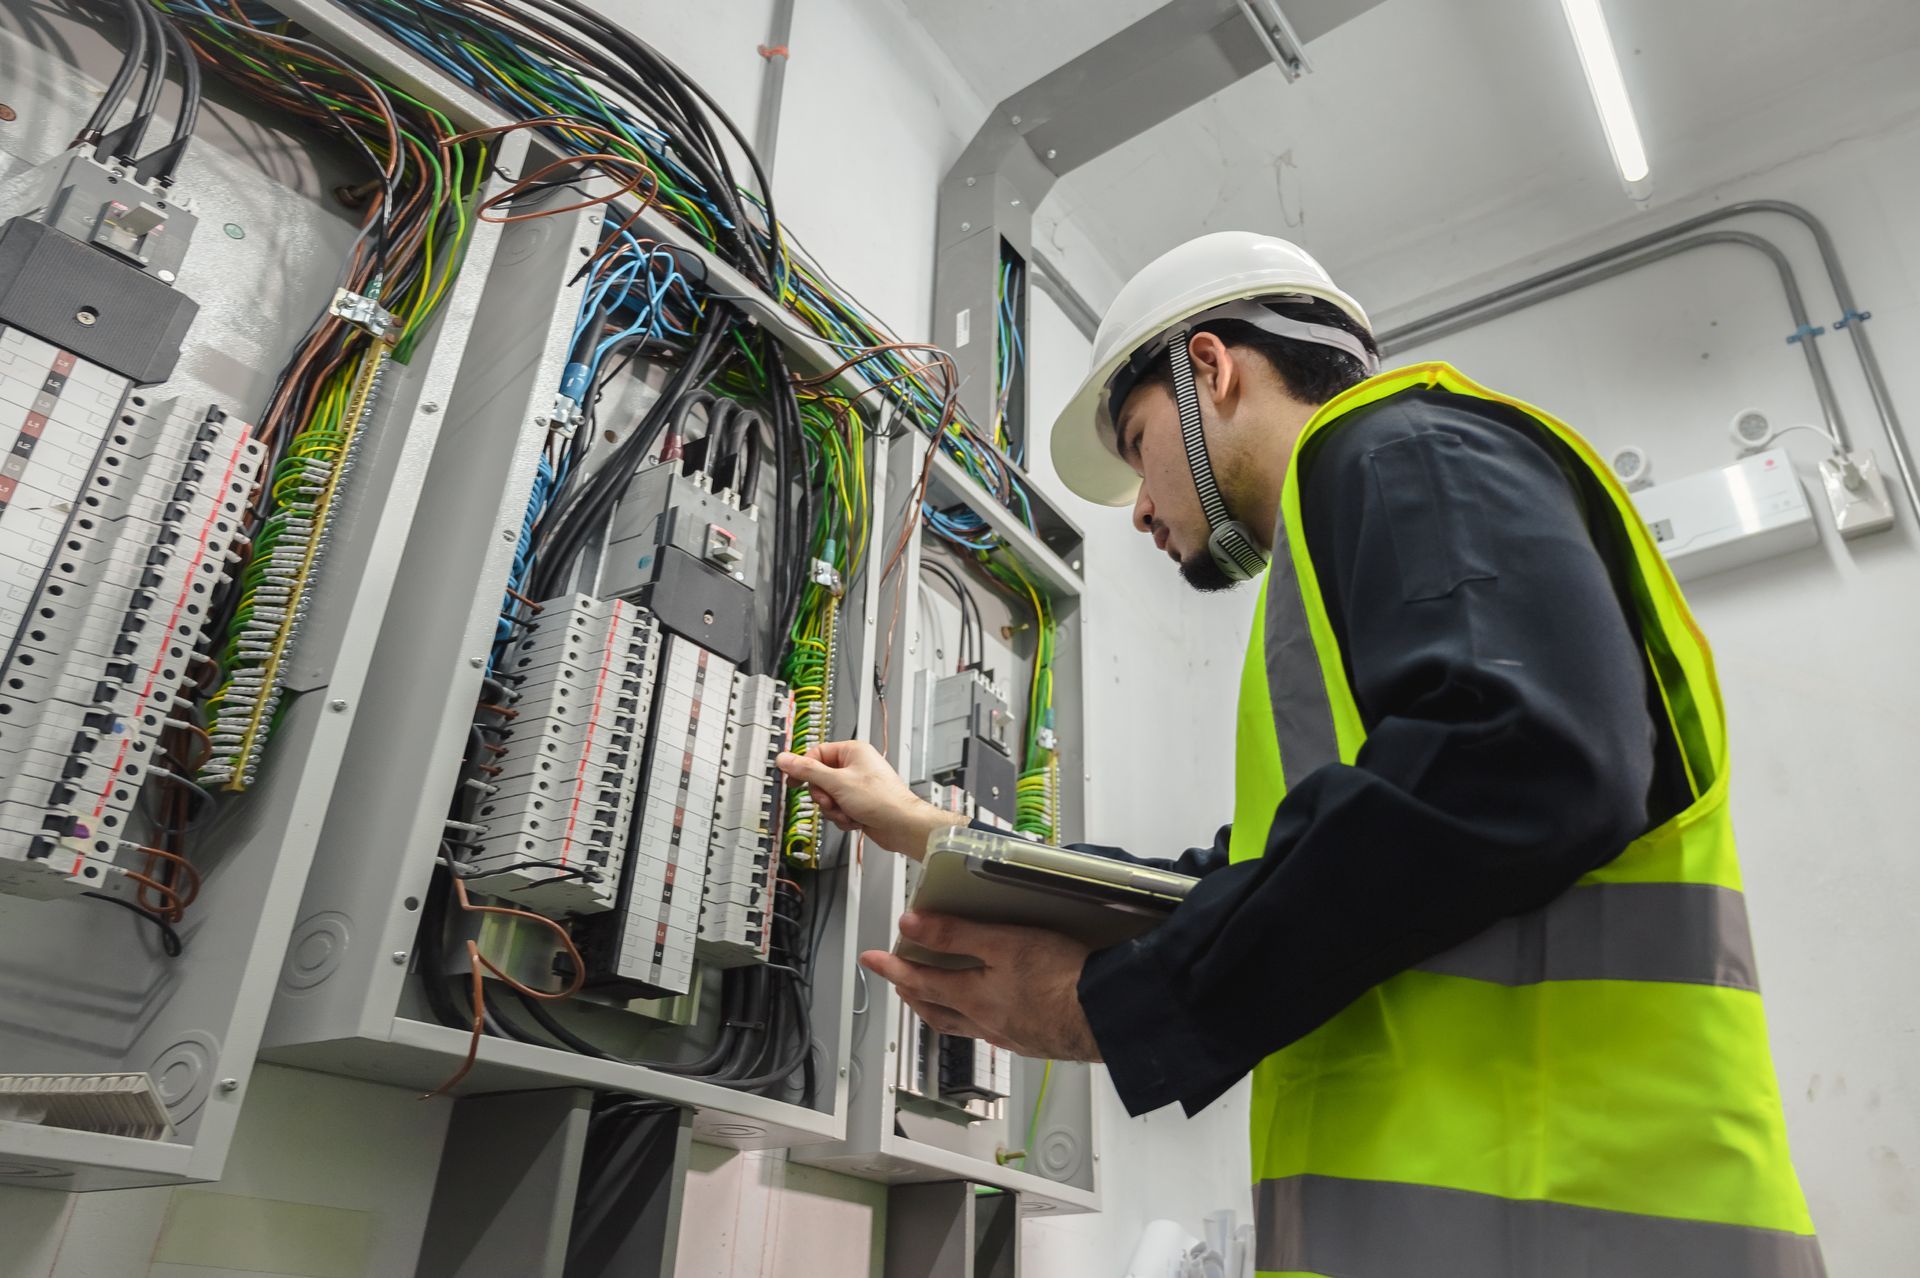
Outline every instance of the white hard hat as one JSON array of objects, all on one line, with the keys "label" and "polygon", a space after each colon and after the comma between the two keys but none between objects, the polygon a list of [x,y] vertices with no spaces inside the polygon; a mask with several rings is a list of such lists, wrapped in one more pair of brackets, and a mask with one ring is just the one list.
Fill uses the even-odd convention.
[{"label": "white hard hat", "polygon": [[1099,326],[1094,339],[1091,372],[1052,426],[1051,453],[1057,471],[1070,490],[1093,503],[1126,506],[1136,498],[1140,480],[1119,456],[1106,403],[1111,382],[1133,354],[1185,320],[1241,299],[1321,299],[1332,303],[1370,334],[1372,326],[1360,304],[1338,287],[1311,254],[1289,241],[1252,232],[1224,231],[1201,236],[1176,247],[1141,269],[1120,291]]}]

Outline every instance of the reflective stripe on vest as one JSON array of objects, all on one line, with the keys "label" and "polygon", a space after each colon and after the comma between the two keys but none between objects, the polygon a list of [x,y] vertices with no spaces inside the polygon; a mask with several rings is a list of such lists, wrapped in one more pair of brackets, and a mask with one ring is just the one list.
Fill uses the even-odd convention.
[{"label": "reflective stripe on vest", "polygon": [[1444,364],[1425,364],[1374,377],[1324,405],[1302,431],[1283,492],[1279,533],[1242,673],[1232,859],[1262,856],[1267,830],[1288,787],[1322,766],[1354,763],[1367,738],[1303,537],[1299,500],[1303,444],[1350,412],[1406,390],[1433,389],[1507,404],[1571,450],[1614,506],[1649,665],[1683,755],[1695,802],[1544,908],[1513,919],[1374,988],[1313,1033],[1261,1062],[1254,1072],[1252,1149],[1262,1223],[1260,1271],[1379,1278],[1438,1274],[1623,1278],[1672,1273],[1800,1278],[1821,1273],[1817,1243],[1790,1161],[1766,1037],[1728,813],[1724,719],[1710,652],[1652,539],[1609,470],[1580,437],[1538,410],[1479,387]]},{"label": "reflective stripe on vest", "polygon": [[1513,1274],[1552,1278],[1623,1274],[1639,1278],[1817,1278],[1824,1273],[1817,1241],[1808,1235],[1608,1212],[1541,1201],[1519,1201],[1420,1186],[1301,1176],[1255,1186],[1256,1264],[1261,1273],[1340,1275],[1415,1274],[1423,1278],[1477,1278]]}]

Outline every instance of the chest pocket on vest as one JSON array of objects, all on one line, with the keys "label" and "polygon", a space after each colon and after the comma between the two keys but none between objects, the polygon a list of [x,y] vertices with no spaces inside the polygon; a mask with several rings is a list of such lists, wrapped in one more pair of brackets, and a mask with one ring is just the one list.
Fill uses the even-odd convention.
[{"label": "chest pocket on vest", "polygon": [[1389,529],[1399,567],[1404,600],[1411,602],[1444,598],[1466,581],[1496,579],[1497,573],[1483,555],[1484,493],[1471,456],[1457,436],[1427,431],[1377,447],[1368,454],[1372,477]]}]

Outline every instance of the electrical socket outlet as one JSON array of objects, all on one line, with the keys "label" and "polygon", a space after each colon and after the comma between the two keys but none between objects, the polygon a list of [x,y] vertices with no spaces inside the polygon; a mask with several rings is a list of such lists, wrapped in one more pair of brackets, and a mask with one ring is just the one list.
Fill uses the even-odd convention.
[{"label": "electrical socket outlet", "polygon": [[1826,458],[1819,463],[1824,489],[1838,530],[1845,539],[1889,528],[1895,519],[1886,483],[1871,452],[1857,451]]}]

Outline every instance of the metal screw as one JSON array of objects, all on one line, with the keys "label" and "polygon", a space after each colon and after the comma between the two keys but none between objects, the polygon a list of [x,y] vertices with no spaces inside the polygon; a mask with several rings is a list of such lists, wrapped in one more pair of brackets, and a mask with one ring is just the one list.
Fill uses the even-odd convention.
[{"label": "metal screw", "polygon": [[1011,116],[1011,123],[1016,126],[1020,125],[1022,122],[1022,117],[1018,115]]},{"label": "metal screw", "polygon": [[173,271],[163,269],[156,272],[156,276],[162,283],[171,284],[175,282],[176,276]]},{"label": "metal screw", "polygon": [[970,188],[976,185],[978,179],[974,177],[968,177],[965,182],[965,185]]},{"label": "metal screw", "polygon": [[5,103],[0,103],[0,122],[9,122],[14,121],[17,117],[17,113],[11,106]]},{"label": "metal screw", "polygon": [[838,1072],[839,1076],[843,1078],[847,1077],[848,1073],[847,1067],[843,1066],[840,1067]]},{"label": "metal screw", "polygon": [[230,238],[237,241],[245,237],[245,230],[238,224],[229,222],[224,225],[223,229],[225,234]]},{"label": "metal screw", "polygon": [[888,1091],[890,1095],[897,1091],[896,1085],[892,1084],[888,1084]]},{"label": "metal screw", "polygon": [[1057,149],[1050,148],[1046,153],[1046,157],[1048,160],[1052,160],[1056,159],[1058,154]]},{"label": "metal screw", "polygon": [[98,312],[91,308],[83,308],[75,313],[75,320],[84,327],[91,327],[96,324],[98,317]]},{"label": "metal screw", "polygon": [[1013,198],[1010,203],[1013,207],[1017,207],[1021,204],[1021,200],[1018,198]]},{"label": "metal screw", "polygon": [[238,1090],[240,1085],[239,1080],[232,1078],[221,1079],[218,1085],[222,1092],[230,1093]]},{"label": "metal screw", "polygon": [[888,1052],[897,1052],[897,1041],[890,1041],[888,1045]]},{"label": "metal screw", "polygon": [[391,953],[391,959],[397,965],[404,965],[408,959],[408,953],[403,950],[398,950]]},{"label": "metal screw", "polygon": [[511,529],[503,529],[501,533],[501,537],[503,541],[512,542],[515,540],[515,532]]},{"label": "metal screw", "polygon": [[549,424],[549,418],[544,415],[539,415],[534,417],[533,424],[537,426],[544,427]]},{"label": "metal screw", "polygon": [[963,221],[960,226],[960,229],[964,232],[971,231],[971,223],[968,221]]},{"label": "metal screw", "polygon": [[335,699],[329,702],[330,709],[336,712],[344,712],[348,707],[349,702],[344,699]]},{"label": "metal screw", "polygon": [[436,402],[432,401],[428,401],[422,404],[422,411],[427,414],[432,414],[437,413],[440,409],[440,405]]},{"label": "metal screw", "polygon": [[484,665],[484,658],[479,656],[470,657],[470,665],[475,668],[482,668]]}]

